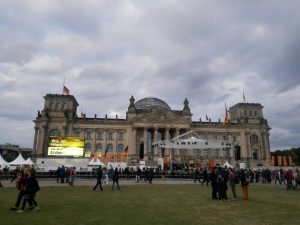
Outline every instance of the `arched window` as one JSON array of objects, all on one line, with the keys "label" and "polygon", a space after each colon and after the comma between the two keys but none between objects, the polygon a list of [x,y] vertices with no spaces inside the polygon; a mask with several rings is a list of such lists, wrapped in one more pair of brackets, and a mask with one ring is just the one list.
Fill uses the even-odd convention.
[{"label": "arched window", "polygon": [[250,143],[253,144],[257,144],[258,142],[258,136],[256,135],[251,135],[250,138]]},{"label": "arched window", "polygon": [[97,152],[101,152],[102,150],[102,144],[100,143],[96,145],[96,150]]},{"label": "arched window", "polygon": [[107,147],[107,153],[112,153],[113,149],[113,145],[112,144],[108,144]]},{"label": "arched window", "polygon": [[118,155],[121,155],[124,149],[124,148],[123,144],[119,144],[118,147]]},{"label": "arched window", "polygon": [[90,157],[91,155],[91,144],[90,143],[86,143],[85,148],[85,157]]},{"label": "arched window", "polygon": [[60,131],[58,129],[54,129],[49,132],[49,136],[60,136]]}]

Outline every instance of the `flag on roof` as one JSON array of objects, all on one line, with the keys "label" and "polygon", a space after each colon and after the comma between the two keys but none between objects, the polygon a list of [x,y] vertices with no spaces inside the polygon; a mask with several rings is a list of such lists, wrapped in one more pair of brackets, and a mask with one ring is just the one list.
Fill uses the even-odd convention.
[{"label": "flag on roof", "polygon": [[124,150],[124,151],[127,155],[128,151],[128,144],[127,146]]},{"label": "flag on roof", "polygon": [[222,124],[228,124],[229,119],[228,116],[228,112],[226,104],[226,101],[225,103],[225,110],[224,123]]},{"label": "flag on roof", "polygon": [[63,95],[69,95],[69,91],[70,92],[68,88],[64,85],[63,88]]}]

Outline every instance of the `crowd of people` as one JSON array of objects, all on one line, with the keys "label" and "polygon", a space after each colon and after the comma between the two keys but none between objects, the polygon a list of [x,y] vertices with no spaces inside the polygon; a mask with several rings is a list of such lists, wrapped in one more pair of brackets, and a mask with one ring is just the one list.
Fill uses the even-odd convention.
[{"label": "crowd of people", "polygon": [[[213,200],[218,200],[221,202],[226,202],[230,201],[227,192],[230,189],[232,200],[237,200],[236,186],[240,184],[243,194],[242,198],[245,200],[249,200],[248,188],[248,184],[255,183],[269,184],[273,182],[276,185],[286,185],[286,190],[300,190],[300,174],[297,167],[294,171],[290,169],[286,170],[282,169],[269,170],[271,169],[241,169],[216,167],[208,168],[199,167],[192,170],[185,170],[186,173],[192,174],[194,178],[193,181],[202,185],[211,186],[212,192],[211,196]],[[157,168],[131,168],[127,167],[123,169],[119,168],[108,168],[100,166],[93,169],[93,173],[97,181],[95,186],[93,187],[93,191],[96,191],[99,185],[100,191],[103,191],[102,184],[107,184],[112,180],[112,190],[120,190],[119,180],[120,176],[127,180],[134,180],[136,183],[145,182],[152,184],[152,180],[154,176],[158,176],[162,177],[168,173]],[[19,192],[14,206],[9,209],[15,210],[19,213],[23,213],[27,203],[30,210],[36,211],[40,209],[35,198],[37,192],[40,188],[36,176],[36,172],[34,167],[24,166],[16,169],[11,177],[11,183],[15,182]],[[65,168],[63,165],[56,170],[56,183],[67,183],[71,186],[73,186],[76,175],[76,167],[69,167]],[[169,172],[170,173],[177,174],[185,171],[180,170]],[[0,169],[0,174],[3,173]],[[0,188],[2,185],[0,181]]]}]

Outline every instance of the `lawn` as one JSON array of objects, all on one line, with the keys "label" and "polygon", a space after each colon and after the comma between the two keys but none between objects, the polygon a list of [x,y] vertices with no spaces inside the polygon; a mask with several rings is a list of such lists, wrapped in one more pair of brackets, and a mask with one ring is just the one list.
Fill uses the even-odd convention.
[{"label": "lawn", "polygon": [[[105,186],[103,192],[98,191],[96,192],[91,191],[92,187],[44,187],[37,193],[37,200],[40,206],[41,210],[36,212],[26,210],[25,213],[18,214],[14,211],[7,210],[14,204],[18,191],[14,188],[0,188],[0,225],[13,225],[17,224],[32,225],[97,225],[101,224],[108,225],[118,224],[123,225],[153,225],[158,224],[162,225],[225,224],[231,225],[238,224],[249,225],[254,224],[267,225],[276,224],[280,225],[287,224],[300,224],[300,191],[286,191],[285,189],[274,186],[249,186],[249,192],[250,198],[247,202],[240,198],[236,201],[231,201],[227,203],[211,200],[211,191],[210,187],[193,184],[187,185],[171,185],[150,185],[146,184],[142,185],[132,185],[122,186],[120,191],[111,191],[110,186]],[[241,196],[240,186],[238,186],[238,196]]]}]

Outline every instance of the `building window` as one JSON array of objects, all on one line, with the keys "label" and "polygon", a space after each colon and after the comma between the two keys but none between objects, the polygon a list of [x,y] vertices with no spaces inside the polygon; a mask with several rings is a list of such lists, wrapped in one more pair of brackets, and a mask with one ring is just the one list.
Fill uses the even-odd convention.
[{"label": "building window", "polygon": [[113,140],[113,132],[108,132],[107,135],[107,139],[109,140]]},{"label": "building window", "polygon": [[213,157],[216,159],[220,158],[219,157],[219,150],[218,149],[214,149],[213,152]]},{"label": "building window", "polygon": [[91,131],[86,131],[85,134],[85,139],[87,140],[91,140],[92,139],[91,136]]},{"label": "building window", "polygon": [[51,102],[50,105],[50,109],[53,110],[55,109],[55,106],[53,102]]},{"label": "building window", "polygon": [[58,129],[54,129],[49,132],[49,136],[60,136],[60,131]]},{"label": "building window", "polygon": [[253,144],[257,144],[258,142],[258,136],[256,135],[251,135],[250,138],[250,143]]},{"label": "building window", "polygon": [[56,106],[56,110],[60,110],[61,108],[61,107],[60,103],[57,103]]},{"label": "building window", "polygon": [[90,157],[91,155],[91,144],[89,143],[88,142],[85,146],[85,157]]},{"label": "building window", "polygon": [[96,140],[102,140],[102,132],[101,131],[97,131],[96,134]]},{"label": "building window", "polygon": [[193,154],[194,158],[199,159],[200,157],[200,150],[198,149],[193,149]]},{"label": "building window", "polygon": [[100,143],[96,145],[96,151],[98,152],[102,152],[102,144]]},{"label": "building window", "polygon": [[63,103],[63,110],[66,110],[67,108],[67,103]]},{"label": "building window", "polygon": [[123,132],[119,132],[118,135],[118,140],[123,140],[124,139],[123,135],[124,137]]},{"label": "building window", "polygon": [[252,111],[249,111],[249,115],[252,116]]},{"label": "building window", "polygon": [[258,159],[258,152],[257,154],[258,150],[253,150],[253,159],[256,160]]},{"label": "building window", "polygon": [[107,148],[107,153],[112,153],[113,151],[113,145],[112,144],[108,144],[106,150]]},{"label": "building window", "polygon": [[124,147],[122,144],[119,144],[118,147],[118,154],[119,156],[123,153]]},{"label": "building window", "polygon": [[247,111],[245,109],[244,114],[244,116],[247,116]]},{"label": "building window", "polygon": [[75,130],[75,135],[76,137],[80,137],[80,130]]},{"label": "building window", "polygon": [[257,111],[254,111],[254,115],[257,116]]}]

